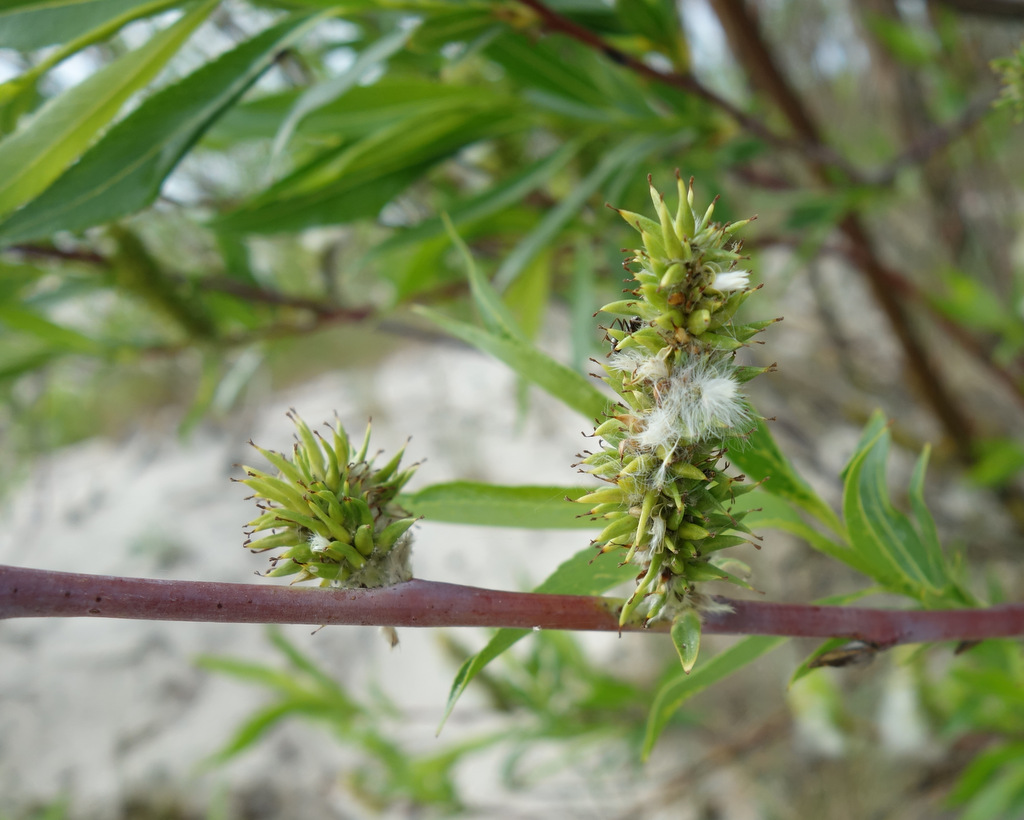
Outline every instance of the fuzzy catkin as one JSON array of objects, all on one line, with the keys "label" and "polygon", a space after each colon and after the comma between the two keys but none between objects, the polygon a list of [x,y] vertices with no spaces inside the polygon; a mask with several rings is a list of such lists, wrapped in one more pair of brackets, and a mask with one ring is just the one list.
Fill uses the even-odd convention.
[{"label": "fuzzy catkin", "polygon": [[727,224],[713,223],[714,202],[704,212],[695,211],[692,181],[687,189],[677,174],[679,205],[671,215],[660,192],[650,185],[658,220],[616,209],[640,234],[644,245],[626,263],[634,266],[635,287],[626,298],[601,308],[618,319],[606,331],[612,349],[602,366],[605,380],[619,397],[619,404],[595,430],[601,449],[582,454],[581,466],[608,484],[578,500],[590,506],[590,515],[607,523],[593,543],[602,551],[625,550],[624,561],[639,566],[636,588],[620,614],[623,625],[635,615],[679,621],[683,614],[712,607],[711,599],[696,590],[700,581],[722,580],[748,586],[725,568],[722,550],[749,541],[750,532],[732,507],[735,497],[754,488],[725,473],[724,454],[747,435],[757,418],[741,392],[742,384],[769,368],[741,367],[734,354],[773,321],[736,324],[734,314],[755,289],[750,286],[750,272],[736,267],[742,257],[734,234],[749,221]]}]

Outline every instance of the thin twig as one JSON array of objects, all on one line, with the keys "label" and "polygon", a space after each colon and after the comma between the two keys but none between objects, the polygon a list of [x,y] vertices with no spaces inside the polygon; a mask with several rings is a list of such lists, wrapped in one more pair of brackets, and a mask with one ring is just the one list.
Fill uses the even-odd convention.
[{"label": "thin twig", "polygon": [[21,244],[8,247],[5,251],[18,253],[27,257],[56,259],[72,262],[81,262],[100,267],[109,268],[111,263],[106,257],[92,250],[63,250],[59,248],[50,246]]},{"label": "thin twig", "polygon": [[[91,575],[0,566],[0,619],[28,617],[88,617],[203,622],[377,625],[400,627],[448,627],[471,626],[621,632],[665,632],[668,624],[618,626],[618,613],[623,601],[601,597],[510,592],[419,580],[375,590],[338,590],[192,581],[174,581]],[[898,644],[943,641],[971,641],[1024,635],[1024,605],[1006,605],[983,609],[908,611],[718,599],[733,611],[705,615],[705,633],[848,638],[883,648]]]},{"label": "thin twig", "polygon": [[[970,354],[1010,391],[1011,397],[1024,409],[1024,356],[1019,355],[1004,364],[996,360],[991,346],[951,319],[942,311],[930,294],[914,282],[891,268],[886,268],[885,279],[889,286],[904,299],[911,301],[926,312],[936,324]],[[754,250],[775,247],[784,247],[796,250],[801,247],[802,241],[797,235],[761,234],[744,241],[744,250]],[[849,261],[849,247],[823,241],[817,252],[822,255],[839,256]]]},{"label": "thin twig", "polygon": [[900,171],[906,168],[922,164],[970,131],[975,126],[992,110],[992,104],[999,96],[994,92],[974,100],[960,113],[958,118],[948,123],[929,130],[876,172],[865,175],[869,184],[885,187],[891,185]]},{"label": "thin twig", "polygon": [[777,148],[799,154],[838,168],[852,178],[859,178],[856,170],[831,148],[817,141],[794,140],[773,131],[762,122],[704,85],[692,73],[668,72],[659,70],[615,47],[593,32],[551,9],[540,0],[518,0],[536,13],[545,29],[563,34],[603,54],[610,60],[645,78],[682,90],[704,100],[727,115],[746,131]]},{"label": "thin twig", "polygon": [[[342,306],[329,299],[293,296],[225,276],[207,276],[194,280],[195,287],[204,292],[222,293],[253,303],[267,304],[277,307],[294,308],[309,311],[324,319],[335,320],[364,321],[376,312],[371,308],[366,307],[356,308]],[[185,277],[174,277],[182,283],[186,282]]]},{"label": "thin twig", "polygon": [[[727,31],[742,32],[744,41],[740,52],[749,71],[756,65],[757,79],[779,108],[798,137],[794,140],[777,134],[761,122],[705,87],[690,73],[672,73],[660,71],[614,47],[593,32],[550,9],[540,0],[518,0],[534,11],[546,29],[562,33],[603,54],[609,59],[644,77],[673,86],[703,99],[728,115],[744,129],[778,148],[798,151],[818,181],[827,191],[834,188],[832,169],[840,169],[852,181],[861,182],[863,176],[822,140],[819,129],[801,100],[777,66],[749,10],[741,0],[719,0],[714,7]],[[970,463],[974,454],[974,441],[969,418],[928,355],[924,345],[913,328],[905,307],[887,285],[888,270],[878,257],[865,227],[857,214],[849,212],[836,224],[850,246],[849,257],[867,279],[875,299],[885,314],[924,396],[962,460]],[[930,151],[930,145],[917,150],[913,145],[910,150]]]},{"label": "thin twig", "polygon": [[1019,0],[938,0],[940,4],[948,7],[961,14],[1002,19],[1015,20],[1024,19],[1024,4]]},{"label": "thin twig", "polygon": [[[888,284],[888,270],[879,257],[867,229],[857,213],[850,210],[837,223],[837,227],[848,243],[850,259],[866,278],[876,302],[885,314],[922,393],[962,461],[970,463],[974,454],[974,442],[970,418],[947,384],[944,376],[933,362],[912,324],[905,306]],[[772,52],[763,38],[752,10],[741,0],[715,0],[714,7],[728,32],[742,32],[742,49],[743,63],[747,71],[756,71],[758,85],[764,88],[800,138],[816,144],[823,143],[818,125],[805,105],[777,64]],[[828,167],[815,157],[808,157],[809,169],[825,190],[834,190],[835,185]]]}]

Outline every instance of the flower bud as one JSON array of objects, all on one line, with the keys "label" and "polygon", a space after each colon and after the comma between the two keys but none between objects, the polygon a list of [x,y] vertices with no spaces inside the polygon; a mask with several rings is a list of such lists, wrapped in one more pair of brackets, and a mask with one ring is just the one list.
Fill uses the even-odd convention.
[{"label": "flower bud", "polygon": [[716,203],[697,211],[692,180],[686,186],[677,174],[678,207],[672,215],[657,189],[650,189],[657,220],[629,211],[617,211],[639,233],[645,249],[633,255],[636,286],[627,297],[605,306],[602,311],[621,318],[605,332],[614,349],[604,365],[606,383],[618,394],[622,408],[593,431],[605,443],[600,451],[583,459],[582,466],[615,486],[599,488],[577,499],[607,523],[593,543],[603,551],[625,548],[625,560],[641,568],[636,588],[619,615],[623,625],[637,613],[674,621],[673,636],[686,671],[692,667],[699,644],[700,621],[698,613],[710,600],[693,586],[708,579],[744,583],[708,560],[727,548],[747,542],[741,513],[731,509],[739,488],[717,466],[731,441],[744,438],[751,424],[751,411],[740,391],[741,384],[770,368],[739,367],[733,355],[770,322],[735,325],[735,311],[757,288],[750,288],[750,271],[735,268],[741,258],[733,236],[746,222],[724,225],[712,222]]},{"label": "flower bud", "polygon": [[245,544],[254,552],[284,550],[271,557],[271,576],[297,575],[296,581],[318,580],[322,586],[365,588],[391,585],[411,578],[409,559],[411,545],[408,530],[417,519],[411,518],[393,501],[415,471],[415,466],[399,472],[403,449],[379,469],[374,469],[373,458],[367,459],[370,432],[369,425],[361,448],[355,453],[345,432],[339,427],[331,431],[330,441],[311,430],[295,413],[289,413],[298,433],[291,458],[254,446],[277,471],[276,476],[248,466],[242,482],[252,489],[265,512],[248,524],[249,534],[264,532],[268,533]]}]

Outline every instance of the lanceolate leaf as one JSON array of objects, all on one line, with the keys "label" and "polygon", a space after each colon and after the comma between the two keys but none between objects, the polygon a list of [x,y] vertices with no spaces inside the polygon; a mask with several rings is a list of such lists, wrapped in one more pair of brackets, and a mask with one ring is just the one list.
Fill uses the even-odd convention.
[{"label": "lanceolate leaf", "polygon": [[250,87],[272,63],[276,54],[303,35],[324,16],[296,15],[265,31],[173,85],[154,94],[114,128],[48,190],[0,226],[0,241],[8,243],[48,235],[58,230],[76,230],[110,221],[144,208],[155,199],[165,178],[205,130]]},{"label": "lanceolate leaf", "polygon": [[[518,202],[561,170],[579,151],[582,144],[581,140],[570,140],[546,157],[531,164],[521,171],[478,194],[456,204],[449,209],[447,215],[453,225],[484,218]],[[369,253],[369,257],[373,258],[402,247],[431,238],[445,231],[444,219],[438,217],[425,220],[413,227],[403,231],[374,247]]]},{"label": "lanceolate leaf", "polygon": [[0,325],[38,338],[55,350],[93,355],[100,355],[106,350],[101,343],[76,331],[54,323],[40,315],[15,304],[0,305]]},{"label": "lanceolate leaf", "polygon": [[566,501],[566,497],[575,499],[591,490],[587,488],[536,486],[499,486],[475,482],[460,481],[430,486],[411,494],[400,496],[397,502],[412,514],[421,515],[432,521],[493,526],[539,529],[594,529],[597,525],[588,518],[580,516],[578,508]]},{"label": "lanceolate leaf", "polygon": [[458,234],[450,220],[446,218],[445,222],[448,233],[463,259],[469,281],[473,302],[487,330],[494,335],[509,337],[525,342],[526,337],[509,310],[487,280],[478,270],[468,247]]},{"label": "lanceolate leaf", "polygon": [[315,85],[306,90],[298,99],[281,124],[275,137],[269,162],[271,167],[290,139],[297,126],[307,115],[341,97],[350,89],[371,69],[377,66],[405,45],[414,29],[397,30],[379,39],[359,54],[352,66],[340,75],[329,80]]},{"label": "lanceolate leaf", "polygon": [[[357,85],[338,98],[309,113],[297,125],[294,133],[319,140],[326,138],[342,141],[363,138],[391,127],[402,121],[412,121],[417,117],[445,112],[479,103],[480,93],[479,87],[442,83],[419,76],[412,77],[399,73],[385,75],[376,83],[366,86]],[[246,140],[274,140],[279,132],[281,122],[293,109],[305,91],[287,91],[247,101],[236,106],[219,121],[205,138],[205,144],[215,148],[222,148]]]},{"label": "lanceolate leaf", "polygon": [[62,43],[59,47],[50,50],[29,69],[0,85],[0,117],[4,133],[13,131],[18,117],[32,105],[39,78],[62,61],[93,44],[106,40],[130,22],[183,4],[183,0],[70,0],[66,3],[52,2],[35,2],[0,12],[0,46],[27,50],[52,43]]},{"label": "lanceolate leaf", "polygon": [[168,2],[164,0],[30,0],[30,2],[8,2],[0,12],[0,47],[29,51],[78,38],[84,32],[119,28],[125,21],[152,13],[151,8],[182,5],[182,0]]},{"label": "lanceolate leaf", "polygon": [[617,171],[633,157],[647,153],[659,139],[634,137],[625,140],[607,153],[589,175],[574,186],[572,192],[555,207],[549,211],[533,231],[525,237],[505,259],[495,275],[495,287],[502,292],[514,281],[534,256],[551,243],[562,230],[579,212],[588,199]]},{"label": "lanceolate leaf", "polygon": [[383,205],[435,164],[468,144],[522,128],[523,120],[501,100],[484,99],[466,107],[398,122],[353,144],[326,151],[237,210],[217,220],[217,227],[229,231],[272,233],[343,222],[362,217],[374,218]]},{"label": "lanceolate leaf", "polygon": [[40,193],[74,161],[113,119],[130,96],[148,84],[217,5],[220,0],[205,0],[174,25],[154,36],[146,44],[109,64],[79,84],[46,103],[23,127],[0,143],[0,214],[8,213]]},{"label": "lanceolate leaf", "polygon": [[877,412],[870,421],[844,474],[843,509],[851,546],[869,564],[874,578],[894,591],[902,592],[922,600],[928,596],[940,595],[948,580],[943,570],[944,562],[937,540],[923,540],[905,515],[895,509],[891,503],[885,479],[885,470],[888,453],[889,437],[884,417]]},{"label": "lanceolate leaf", "polygon": [[811,515],[837,533],[845,532],[842,524],[832,510],[799,475],[782,453],[763,420],[759,421],[756,428],[747,436],[743,446],[733,447],[729,452],[729,460],[743,470],[749,479],[756,480],[767,479],[764,489],[791,502]]},{"label": "lanceolate leaf", "polygon": [[[619,565],[616,558],[609,553],[597,553],[593,548],[586,548],[565,562],[534,591],[540,593],[582,595],[599,595],[620,584],[632,579],[636,573],[635,566]],[[447,720],[459,698],[474,677],[488,664],[528,634],[531,630],[519,629],[500,629],[483,649],[464,663],[457,673],[450,692],[442,725]]]},{"label": "lanceolate leaf", "polygon": [[716,655],[709,660],[705,660],[688,675],[679,670],[679,674],[663,684],[655,696],[648,719],[643,748],[644,758],[649,756],[659,736],[671,718],[686,700],[783,644],[787,638],[768,636],[749,636]]},{"label": "lanceolate leaf", "polygon": [[415,311],[430,319],[447,332],[504,362],[522,378],[537,385],[591,421],[603,417],[610,401],[582,375],[557,362],[527,343],[510,337],[497,335],[472,325],[445,316],[428,308],[420,306]]}]

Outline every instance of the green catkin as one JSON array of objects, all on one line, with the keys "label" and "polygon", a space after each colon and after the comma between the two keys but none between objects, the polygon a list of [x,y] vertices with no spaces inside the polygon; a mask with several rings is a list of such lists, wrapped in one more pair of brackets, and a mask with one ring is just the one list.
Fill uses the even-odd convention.
[{"label": "green catkin", "polygon": [[316,579],[323,587],[370,588],[389,586],[410,579],[411,525],[419,519],[407,516],[395,499],[418,465],[398,471],[404,448],[385,465],[375,470],[373,457],[367,460],[370,427],[358,453],[341,427],[333,430],[330,440],[314,432],[294,413],[289,414],[298,431],[292,457],[255,447],[277,471],[276,476],[252,467],[244,467],[247,477],[240,482],[252,489],[263,513],[247,525],[247,546],[253,551],[284,550],[272,556],[270,576],[297,575],[293,583]]},{"label": "green catkin", "polygon": [[[687,187],[677,175],[679,206],[673,215],[652,183],[650,190],[658,221],[634,213],[615,209],[642,236],[644,246],[627,261],[637,286],[627,296],[601,309],[617,318],[606,331],[611,350],[603,364],[605,380],[619,396],[619,405],[593,432],[603,445],[580,464],[608,484],[580,498],[608,523],[593,544],[603,551],[625,549],[624,561],[638,565],[637,589],[623,606],[620,621],[667,619],[678,625],[686,617],[687,628],[673,631],[693,638],[692,613],[714,608],[714,601],[696,590],[697,582],[717,579],[743,583],[720,568],[722,549],[747,540],[731,533],[743,530],[741,513],[730,512],[738,480],[725,475],[722,459],[731,443],[741,442],[754,425],[755,416],[739,387],[764,369],[736,366],[734,353],[771,322],[737,324],[732,320],[737,309],[752,291],[748,271],[735,268],[742,258],[733,233],[749,221],[723,225],[712,221],[714,202],[704,211],[695,210],[692,179]],[[693,649],[678,647],[686,668],[696,659]]]}]

